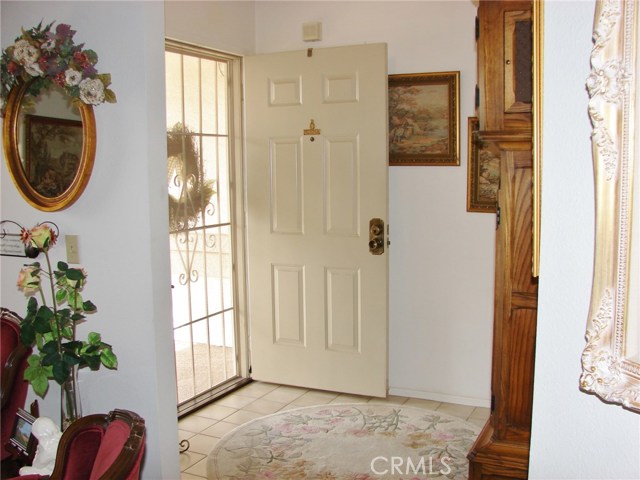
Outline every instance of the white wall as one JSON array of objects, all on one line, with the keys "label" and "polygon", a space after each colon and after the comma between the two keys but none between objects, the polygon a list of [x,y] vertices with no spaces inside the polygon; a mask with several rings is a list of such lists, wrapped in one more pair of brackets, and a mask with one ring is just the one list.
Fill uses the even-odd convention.
[{"label": "white wall", "polygon": [[[85,295],[98,306],[98,311],[79,329],[82,335],[91,330],[101,332],[117,353],[120,364],[117,371],[80,372],[80,384],[84,414],[123,408],[134,410],[145,418],[147,427],[147,449],[143,479],[179,479],[179,469],[175,379],[171,322],[166,183],[166,146],[164,120],[164,14],[161,2],[123,2],[116,4],[109,2],[21,2],[1,1],[2,48],[9,46],[20,33],[20,27],[30,28],[42,20],[69,24],[77,31],[75,41],[95,50],[99,54],[98,71],[111,74],[118,103],[95,107],[98,143],[94,170],[86,191],[76,204],[63,212],[43,213],[29,206],[18,194],[11,181],[4,159],[0,167],[0,218],[14,220],[28,227],[45,220],[55,222],[63,234],[78,234],[81,261],[89,274]],[[23,314],[26,300],[15,288],[16,275],[25,259],[0,256],[0,303]],[[41,414],[59,418],[59,389],[54,386],[41,404]],[[64,258],[62,243],[51,252],[56,260]]]},{"label": "white wall", "polygon": [[[381,42],[388,43],[390,74],[450,71],[461,71],[460,124],[461,165],[457,167],[390,167],[390,219],[392,243],[390,253],[390,393],[488,406],[490,394],[491,333],[493,306],[493,282],[494,214],[466,213],[467,149],[467,117],[473,115],[474,89],[476,82],[476,56],[474,34],[475,7],[471,1],[460,1],[384,2],[331,2],[315,1],[293,2],[264,1],[252,2],[168,2],[166,12],[167,36],[241,54],[253,53],[246,40],[255,41],[255,52],[262,53],[341,45]],[[310,21],[322,21],[322,41],[310,43],[302,42],[302,23]],[[255,34],[243,23],[231,30],[227,22],[249,13],[250,4],[255,10]],[[201,25],[205,18],[207,27],[203,32],[191,25]]]},{"label": "white wall", "polygon": [[165,2],[166,37],[212,48],[221,51],[238,55],[254,54],[255,50],[254,15],[254,1],[214,1],[170,0]]},{"label": "white wall", "polygon": [[589,306],[593,263],[594,192],[590,137],[591,129],[587,112],[588,95],[585,89],[585,81],[588,75],[594,8],[593,1],[567,2],[552,1],[545,4],[544,125],[541,261],[534,403],[530,467],[530,478],[535,479],[640,479],[640,416],[616,406],[606,405],[597,398],[579,391],[580,361]]}]

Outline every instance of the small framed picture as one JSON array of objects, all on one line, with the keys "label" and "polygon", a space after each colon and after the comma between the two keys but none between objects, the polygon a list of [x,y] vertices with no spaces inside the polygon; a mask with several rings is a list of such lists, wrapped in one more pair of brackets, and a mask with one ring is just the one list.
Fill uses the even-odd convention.
[{"label": "small framed picture", "polygon": [[33,457],[37,441],[32,434],[32,426],[36,418],[24,410],[18,409],[16,416],[12,434],[9,440],[9,444],[17,449],[20,454],[27,457]]},{"label": "small framed picture", "polygon": [[467,212],[475,212],[496,213],[497,195],[500,178],[500,152],[496,145],[479,141],[477,134],[479,126],[478,117],[468,117],[468,155],[467,206]]}]

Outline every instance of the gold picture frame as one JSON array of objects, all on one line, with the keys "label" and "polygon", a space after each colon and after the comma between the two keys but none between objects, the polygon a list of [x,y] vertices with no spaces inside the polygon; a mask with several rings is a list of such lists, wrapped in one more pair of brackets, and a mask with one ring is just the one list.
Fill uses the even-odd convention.
[{"label": "gold picture frame", "polygon": [[532,108],[533,126],[532,136],[533,144],[533,184],[532,239],[532,273],[534,277],[538,277],[540,264],[541,207],[542,173],[542,136],[543,130],[542,126],[543,114],[543,68],[544,58],[543,54],[544,34],[544,0],[534,1],[532,6],[533,38],[533,70],[532,74],[533,88]]},{"label": "gold picture frame", "polygon": [[585,337],[586,345],[582,354],[582,371],[579,387],[585,392],[596,395],[606,403],[617,404],[636,412],[640,412],[640,256],[640,239],[637,232],[640,227],[640,187],[637,138],[640,138],[640,126],[636,123],[637,115],[636,97],[638,92],[636,70],[638,64],[636,20],[638,13],[638,2],[608,0],[597,2],[594,21],[594,45],[591,55],[591,73],[587,80],[589,96],[589,114],[593,128],[591,133],[596,195],[594,268],[591,300]]},{"label": "gold picture frame", "polygon": [[497,195],[500,177],[500,149],[492,142],[484,144],[478,137],[479,123],[478,117],[468,117],[468,131],[467,202],[467,212],[495,213],[497,205]]},{"label": "gold picture frame", "polygon": [[460,164],[459,150],[459,71],[449,72],[388,75],[389,99],[389,165],[412,166],[429,165],[456,166]]}]

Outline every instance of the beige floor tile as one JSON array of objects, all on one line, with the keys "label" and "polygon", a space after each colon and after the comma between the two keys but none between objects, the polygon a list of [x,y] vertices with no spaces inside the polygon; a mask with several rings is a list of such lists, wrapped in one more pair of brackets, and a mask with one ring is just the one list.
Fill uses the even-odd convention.
[{"label": "beige floor tile", "polygon": [[234,392],[218,400],[214,403],[215,405],[229,407],[239,409],[254,401],[255,397],[244,396]]},{"label": "beige floor tile", "polygon": [[178,424],[179,430],[182,430],[190,432],[198,433],[216,423],[216,420],[209,418],[196,415],[191,415],[179,420]]},{"label": "beige floor tile", "polygon": [[475,407],[472,413],[469,418],[475,418],[479,419],[486,420],[489,418],[490,414],[490,408],[482,407]]},{"label": "beige floor tile", "polygon": [[321,391],[316,391],[312,390],[305,393],[300,397],[296,400],[305,399],[311,399],[317,402],[327,402],[333,400],[340,394],[335,392]]},{"label": "beige floor tile", "polygon": [[180,454],[180,467],[181,471],[185,471],[192,466],[206,457],[205,455],[190,451],[188,451]]},{"label": "beige floor tile", "polygon": [[308,390],[295,387],[289,387],[283,386],[276,389],[264,395],[262,399],[278,402],[285,403],[289,403],[298,398],[308,391]]},{"label": "beige floor tile", "polygon": [[207,478],[207,457],[201,460],[192,466],[186,469],[185,472],[194,475]]},{"label": "beige floor tile", "polygon": [[186,440],[187,440],[196,434],[193,432],[188,431],[184,430],[180,430],[179,429],[178,434],[179,441]]},{"label": "beige floor tile", "polygon": [[422,399],[411,398],[403,405],[408,406],[422,408],[426,409],[435,410],[441,405],[441,402],[436,401],[432,400]]},{"label": "beige floor tile", "polygon": [[239,409],[231,407],[216,404],[212,404],[197,410],[196,415],[209,418],[216,420],[221,420],[234,413]]},{"label": "beige floor tile", "polygon": [[409,399],[408,397],[392,395],[388,395],[386,398],[382,398],[374,397],[369,400],[369,403],[378,403],[393,404],[402,405],[406,403]]},{"label": "beige floor tile", "polygon": [[239,425],[223,421],[221,421],[201,432],[204,433],[203,434],[219,438],[221,438],[227,433],[239,426]]},{"label": "beige floor tile", "polygon": [[481,428],[486,424],[486,420],[481,419],[477,418],[470,418],[466,420],[469,422]]},{"label": "beige floor tile", "polygon": [[339,394],[330,392],[309,391],[305,393],[290,403],[298,406],[308,406],[325,404],[336,398]]},{"label": "beige floor tile", "polygon": [[310,405],[299,405],[295,403],[295,400],[294,402],[287,404],[280,409],[279,412],[281,412],[299,409]]},{"label": "beige floor tile", "polygon": [[437,410],[437,411],[458,417],[466,420],[472,413],[475,407],[471,406],[463,405],[448,403],[443,402]]},{"label": "beige floor tile", "polygon": [[244,410],[240,410],[235,413],[226,418],[225,417],[225,422],[233,423],[237,425],[241,425],[257,418],[265,416],[256,412],[252,412]]},{"label": "beige floor tile", "polygon": [[189,440],[190,448],[189,446],[189,451],[202,454],[204,455],[208,455],[217,442],[218,444],[219,438],[202,434],[197,434]]},{"label": "beige floor tile", "polygon": [[249,404],[245,406],[242,410],[244,410],[259,413],[265,415],[269,414],[274,413],[280,410],[285,404],[284,402],[278,402],[264,399],[260,398]]},{"label": "beige floor tile", "polygon": [[206,480],[206,477],[203,477],[187,473],[182,472],[181,475],[180,480]]},{"label": "beige floor tile", "polygon": [[237,393],[243,396],[251,397],[255,398],[259,398],[268,393],[274,390],[280,386],[273,384],[261,382],[253,382],[239,389]]},{"label": "beige floor tile", "polygon": [[328,403],[334,404],[345,403],[351,404],[356,403],[367,403],[372,397],[354,395],[346,394],[339,394],[339,395]]}]

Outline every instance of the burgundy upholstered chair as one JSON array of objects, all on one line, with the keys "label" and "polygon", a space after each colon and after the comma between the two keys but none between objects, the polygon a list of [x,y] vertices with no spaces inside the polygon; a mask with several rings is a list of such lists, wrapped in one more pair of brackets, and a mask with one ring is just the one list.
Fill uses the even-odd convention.
[{"label": "burgundy upholstered chair", "polygon": [[133,412],[125,410],[115,410],[107,414],[92,414],[73,422],[64,432],[58,446],[54,470],[50,477],[35,475],[16,476],[14,480],[43,480],[47,478],[51,480],[135,480],[139,478],[145,442],[145,421]]},{"label": "burgundy upholstered chair", "polygon": [[32,351],[31,347],[25,347],[20,340],[20,318],[13,312],[5,308],[0,308],[0,345],[1,389],[0,393],[1,401],[0,433],[1,437],[1,460],[8,458],[12,454],[4,448],[11,435],[15,423],[16,413],[19,408],[24,408],[29,384],[24,378],[24,371],[28,365],[27,360]]}]

